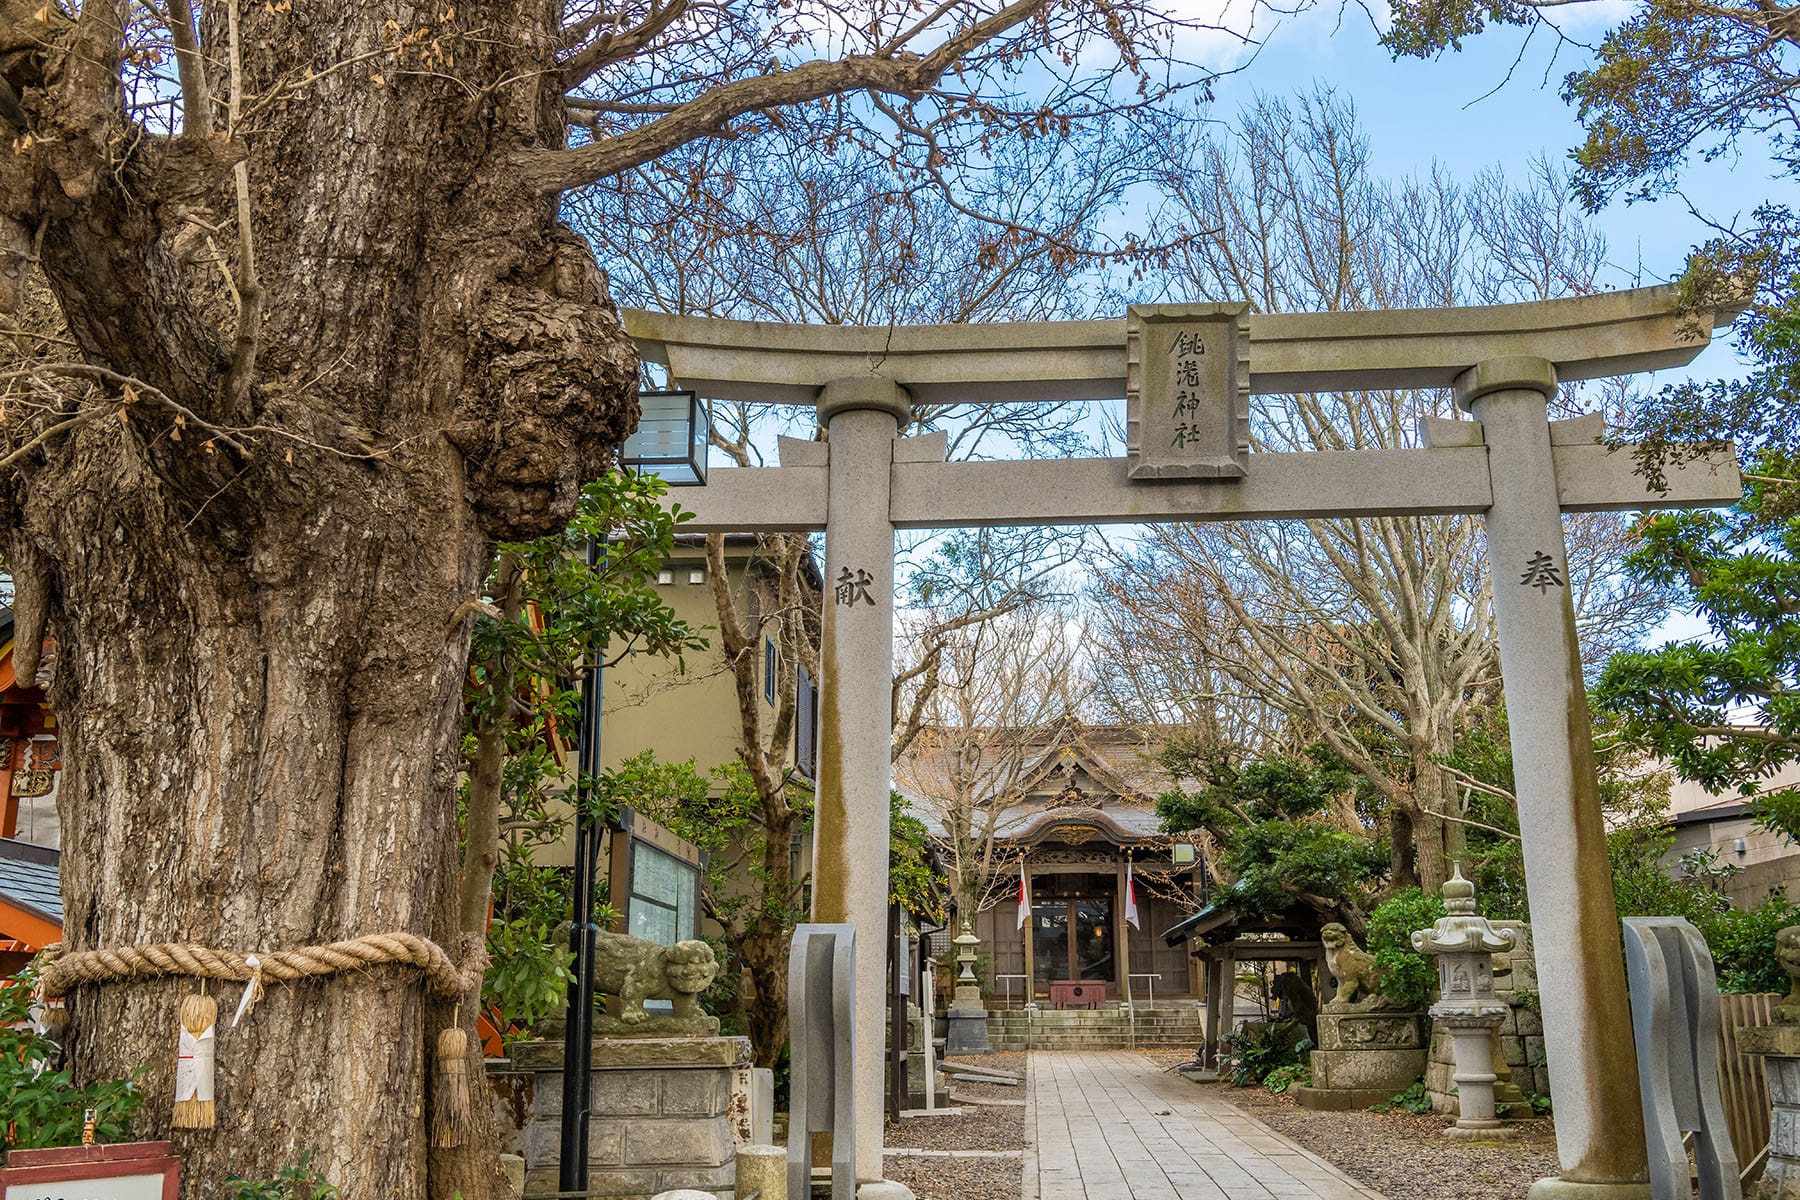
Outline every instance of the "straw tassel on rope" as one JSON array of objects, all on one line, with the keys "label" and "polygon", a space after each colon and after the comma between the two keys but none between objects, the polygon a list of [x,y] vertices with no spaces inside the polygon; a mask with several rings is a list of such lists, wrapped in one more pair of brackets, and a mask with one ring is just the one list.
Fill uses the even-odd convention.
[{"label": "straw tassel on rope", "polygon": [[180,1026],[175,1084],[175,1098],[172,1123],[175,1128],[207,1129],[216,1125],[214,1090],[215,1081],[217,1002],[207,995],[189,994],[180,1001],[178,1011]]},{"label": "straw tassel on rope", "polygon": [[453,1148],[465,1145],[472,1132],[472,1117],[469,1074],[469,1037],[462,1028],[449,1027],[442,1030],[437,1038],[436,1057],[437,1086],[434,1107],[433,1145],[440,1148]]}]

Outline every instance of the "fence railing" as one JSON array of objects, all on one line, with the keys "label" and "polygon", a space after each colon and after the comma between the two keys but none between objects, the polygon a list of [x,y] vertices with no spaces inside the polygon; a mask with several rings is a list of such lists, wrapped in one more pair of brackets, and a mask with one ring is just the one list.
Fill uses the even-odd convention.
[{"label": "fence railing", "polygon": [[1734,1031],[1743,1027],[1770,1024],[1773,1006],[1783,998],[1775,993],[1720,995],[1720,1083],[1729,1133],[1746,1184],[1762,1176],[1770,1135],[1770,1100],[1763,1058],[1738,1053]]}]

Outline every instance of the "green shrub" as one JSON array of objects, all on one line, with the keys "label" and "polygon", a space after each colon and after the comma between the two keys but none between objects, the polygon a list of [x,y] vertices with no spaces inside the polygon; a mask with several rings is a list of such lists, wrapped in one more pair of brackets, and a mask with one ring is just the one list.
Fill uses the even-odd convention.
[{"label": "green shrub", "polygon": [[1415,1082],[1404,1091],[1385,1101],[1370,1106],[1370,1112],[1385,1112],[1397,1109],[1422,1115],[1432,1110],[1423,1079]]},{"label": "green shrub", "polygon": [[80,1145],[86,1111],[95,1113],[95,1137],[100,1143],[129,1141],[131,1121],[143,1099],[136,1082],[142,1068],[130,1080],[90,1082],[77,1087],[70,1069],[51,1070],[61,1053],[53,1041],[37,1033],[30,1023],[34,981],[30,975],[0,983],[0,1096],[0,1149],[43,1148]]},{"label": "green shrub", "polygon": [[1271,1093],[1279,1095],[1296,1086],[1309,1086],[1311,1082],[1310,1067],[1304,1064],[1290,1064],[1273,1070],[1264,1078],[1263,1084]]},{"label": "green shrub", "polygon": [[1414,950],[1411,943],[1411,933],[1430,927],[1447,913],[1442,899],[1414,887],[1401,890],[1373,910],[1368,919],[1368,948],[1375,961],[1384,994],[1396,1004],[1409,1008],[1421,1008],[1437,983],[1436,968],[1430,959]]},{"label": "green shrub", "polygon": [[254,1181],[233,1175],[227,1177],[225,1183],[228,1200],[337,1200],[341,1193],[311,1166],[310,1152],[303,1152],[297,1164],[282,1168],[272,1180]]},{"label": "green shrub", "polygon": [[[1551,1098],[1540,1093],[1524,1093],[1524,1107],[1528,1107],[1533,1116],[1542,1116],[1551,1112]],[[1522,1107],[1517,1104],[1497,1103],[1495,1107],[1497,1116],[1503,1118],[1521,1114],[1515,1114],[1513,1110]]]},{"label": "green shrub", "polygon": [[1221,1072],[1227,1082],[1236,1087],[1250,1087],[1263,1083],[1272,1072],[1285,1067],[1303,1066],[1312,1044],[1300,1022],[1293,1019],[1265,1024],[1252,1024],[1220,1038]]},{"label": "green shrub", "polygon": [[1771,896],[1753,909],[1730,909],[1704,918],[1698,924],[1713,955],[1720,989],[1724,992],[1786,992],[1791,984],[1775,958],[1775,935],[1780,929],[1800,922],[1800,909],[1779,896]]},{"label": "green shrub", "polygon": [[791,1042],[784,1042],[773,1068],[774,1098],[775,1111],[786,1112],[790,1105],[792,1077]]}]

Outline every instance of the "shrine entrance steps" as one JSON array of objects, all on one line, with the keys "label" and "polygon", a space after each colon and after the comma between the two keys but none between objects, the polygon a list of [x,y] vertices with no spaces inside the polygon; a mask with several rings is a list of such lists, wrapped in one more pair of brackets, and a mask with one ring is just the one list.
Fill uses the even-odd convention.
[{"label": "shrine entrance steps", "polygon": [[1022,1200],[1383,1200],[1380,1194],[1350,1179],[1334,1167],[1229,1104],[1216,1089],[1163,1070],[1147,1055],[1117,1052],[1035,1052],[1029,1055]]},{"label": "shrine entrance steps", "polygon": [[1098,1009],[1053,1009],[1045,1006],[1034,1012],[1023,1009],[991,1011],[988,1017],[989,1044],[996,1051],[1112,1049],[1198,1049],[1204,1037],[1203,1010],[1196,1000],[1158,1001],[1154,1006],[1139,1002],[1132,1013],[1114,1001]]}]

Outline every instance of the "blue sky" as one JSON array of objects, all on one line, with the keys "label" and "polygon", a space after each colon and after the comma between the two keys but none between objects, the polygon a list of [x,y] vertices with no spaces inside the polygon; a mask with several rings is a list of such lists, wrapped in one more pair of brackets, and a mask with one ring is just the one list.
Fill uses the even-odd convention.
[{"label": "blue sky", "polygon": [[[1260,92],[1283,94],[1325,82],[1353,101],[1369,138],[1375,171],[1389,177],[1426,173],[1438,162],[1463,179],[1496,164],[1511,175],[1541,156],[1560,163],[1584,137],[1574,109],[1559,96],[1563,78],[1589,61],[1586,47],[1571,42],[1596,42],[1625,9],[1613,0],[1561,9],[1576,16],[1563,43],[1541,31],[1526,44],[1524,30],[1503,27],[1466,42],[1463,50],[1429,60],[1393,59],[1378,45],[1377,34],[1360,8],[1311,10],[1268,32],[1253,64],[1217,85],[1221,117]],[[1681,271],[1688,249],[1711,235],[1681,197],[1654,202],[1614,203],[1593,218],[1608,240],[1613,286],[1626,287],[1666,281]],[[1685,197],[1710,218],[1727,223],[1792,185],[1775,179],[1769,162],[1750,153],[1692,165],[1684,181]],[[1732,374],[1741,368],[1725,337],[1719,339],[1683,373],[1702,378]],[[1705,626],[1689,612],[1675,612],[1648,638],[1651,642],[1705,635]],[[1677,378],[1669,371],[1653,382]]]},{"label": "blue sky", "polygon": [[[1525,30],[1503,26],[1466,41],[1464,49],[1429,60],[1389,58],[1362,8],[1317,7],[1262,33],[1263,44],[1253,63],[1219,82],[1217,114],[1223,117],[1259,92],[1287,94],[1321,81],[1353,100],[1369,138],[1376,172],[1387,177],[1427,173],[1435,161],[1463,180],[1494,164],[1513,174],[1541,156],[1559,164],[1584,137],[1574,109],[1559,96],[1564,76],[1587,63],[1588,49],[1627,8],[1615,0],[1559,8],[1569,40],[1560,43],[1544,30],[1525,43]],[[1594,219],[1607,238],[1613,270],[1609,283],[1621,287],[1661,282],[1679,273],[1689,248],[1710,235],[1679,197],[1653,203],[1613,204]],[[1792,185],[1775,180],[1768,160],[1753,155],[1694,164],[1683,182],[1687,195],[1707,215],[1726,222]],[[1737,368],[1727,347],[1717,344],[1689,369],[1697,376],[1714,378]]]}]

